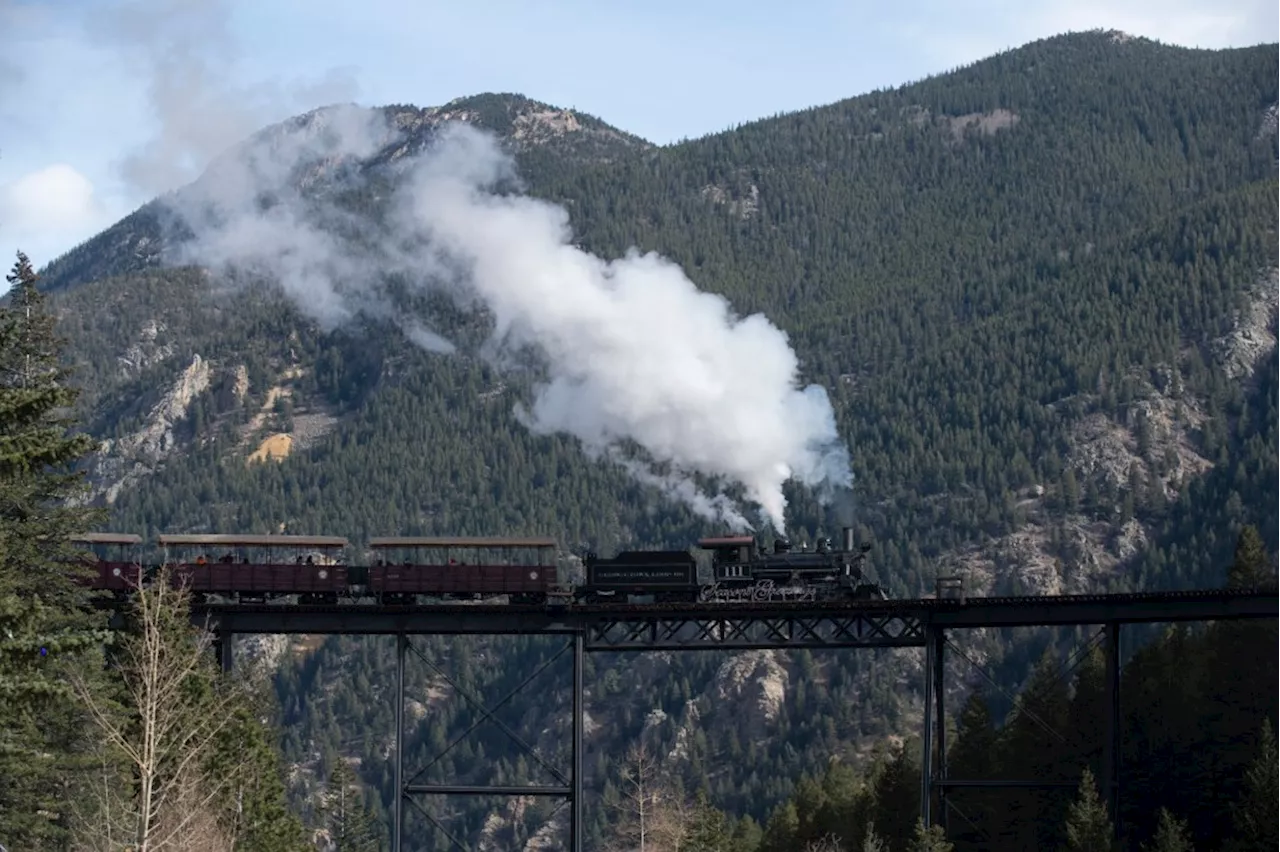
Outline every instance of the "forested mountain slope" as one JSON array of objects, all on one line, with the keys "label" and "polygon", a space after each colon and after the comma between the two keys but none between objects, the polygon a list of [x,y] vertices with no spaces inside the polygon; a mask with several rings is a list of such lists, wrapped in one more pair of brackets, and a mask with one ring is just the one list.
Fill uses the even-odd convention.
[{"label": "forested mountain slope", "polygon": [[[343,208],[377,222],[394,166],[452,117],[494,129],[514,152],[527,192],[565,205],[579,246],[609,259],[634,246],[673,258],[701,289],[725,294],[740,313],[762,311],[789,334],[807,380],[827,386],[852,460],[858,534],[873,546],[874,571],[895,595],[928,592],[937,573],[962,569],[971,592],[1063,592],[1108,586],[1187,586],[1219,583],[1241,524],[1255,523],[1272,547],[1276,539],[1277,46],[1221,51],[1189,50],[1090,32],[1036,42],[953,73],[668,147],[653,147],[599,121],[514,96],[482,95],[436,109],[384,108],[403,135],[343,172],[322,163],[288,176],[311,195],[340,191]],[[566,548],[685,545],[709,528],[701,519],[607,463],[590,461],[570,437],[532,435],[512,414],[538,376],[483,358],[484,317],[439,308],[437,328],[462,344],[454,355],[424,350],[377,316],[322,328],[269,286],[227,287],[224,272],[170,267],[184,236],[153,203],[45,269],[82,370],[92,431],[106,443],[95,473],[117,529],[321,532],[350,535],[501,532],[554,534]],[[599,659],[590,765],[648,728],[677,773],[710,777],[718,804],[762,817],[798,775],[832,752],[854,756],[914,720],[916,701],[902,683],[920,664],[909,654],[802,660],[764,652],[740,658]],[[339,750],[364,756],[364,779],[382,784],[389,705],[367,702],[390,684],[387,651],[375,642],[332,640],[317,652],[282,658],[280,681],[291,757],[317,771],[316,757]],[[538,643],[434,642],[433,653],[471,672],[462,680],[489,696],[551,651]],[[1011,683],[1022,682],[1049,636],[1007,644],[996,636],[974,641],[973,654]],[[790,525],[809,534],[832,521],[810,492],[791,488]],[[461,731],[471,717],[444,710],[422,723],[423,745]],[[526,732],[551,730],[545,706],[506,720]],[[456,758],[460,772],[476,780],[493,766],[473,753]],[[325,112],[264,133],[311,132]],[[460,818],[460,830],[480,830],[475,812]],[[658,347],[665,330],[642,328]]]}]

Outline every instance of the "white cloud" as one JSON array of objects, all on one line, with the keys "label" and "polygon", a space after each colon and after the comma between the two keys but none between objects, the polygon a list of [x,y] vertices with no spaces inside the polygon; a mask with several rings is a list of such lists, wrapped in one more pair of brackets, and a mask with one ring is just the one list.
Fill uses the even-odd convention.
[{"label": "white cloud", "polygon": [[0,246],[6,246],[11,252],[21,248],[39,266],[78,242],[91,236],[110,222],[109,212],[97,196],[92,182],[72,166],[60,162],[25,175],[10,183],[0,186]]}]

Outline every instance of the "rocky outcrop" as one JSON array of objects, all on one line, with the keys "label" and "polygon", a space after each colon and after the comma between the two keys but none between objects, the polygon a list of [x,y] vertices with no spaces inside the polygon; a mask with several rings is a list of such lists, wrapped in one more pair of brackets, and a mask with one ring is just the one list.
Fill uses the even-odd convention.
[{"label": "rocky outcrop", "polygon": [[1280,270],[1273,268],[1261,274],[1246,308],[1237,315],[1231,331],[1213,342],[1213,351],[1216,359],[1226,374],[1233,379],[1243,379],[1251,377],[1259,360],[1277,345],[1277,311],[1280,306]]},{"label": "rocky outcrop", "polygon": [[785,699],[789,678],[788,672],[779,662],[777,652],[772,650],[758,650],[738,654],[725,661],[718,670],[714,682],[714,700],[717,707],[729,702],[746,731],[755,736],[763,735],[777,719]]},{"label": "rocky outcrop", "polygon": [[962,141],[967,133],[972,131],[984,136],[994,135],[996,132],[1014,127],[1020,121],[1020,116],[1010,110],[998,108],[987,112],[978,112],[955,116],[944,116],[954,142]]},{"label": "rocky outcrop", "polygon": [[722,185],[710,184],[704,187],[700,193],[703,198],[717,205],[727,207],[730,214],[739,219],[745,220],[750,218],[758,212],[760,204],[760,190],[754,183],[748,183],[744,189],[738,190]]},{"label": "rocky outcrop", "polygon": [[1258,136],[1259,139],[1269,136],[1275,136],[1280,128],[1280,103],[1269,106],[1265,111],[1261,121]]},{"label": "rocky outcrop", "polygon": [[157,340],[165,329],[164,324],[151,319],[140,329],[138,340],[130,345],[117,359],[122,375],[128,378],[133,378],[149,367],[169,359],[174,353],[174,346],[167,342],[162,343]]},{"label": "rocky outcrop", "polygon": [[173,429],[188,416],[192,401],[210,387],[211,365],[197,353],[146,416],[140,429],[117,440],[106,439],[100,444],[97,464],[92,478],[96,483],[95,494],[101,494],[109,505],[115,501],[123,488],[154,472],[176,448],[178,443]]},{"label": "rocky outcrop", "polygon": [[956,144],[962,142],[967,134],[971,132],[984,136],[990,136],[1000,131],[1014,128],[1021,119],[1019,115],[1011,110],[999,108],[984,112],[976,112],[959,115],[935,114],[928,108],[921,105],[913,105],[900,109],[900,115],[907,124],[919,127],[931,124],[935,127],[947,133],[949,143]]}]

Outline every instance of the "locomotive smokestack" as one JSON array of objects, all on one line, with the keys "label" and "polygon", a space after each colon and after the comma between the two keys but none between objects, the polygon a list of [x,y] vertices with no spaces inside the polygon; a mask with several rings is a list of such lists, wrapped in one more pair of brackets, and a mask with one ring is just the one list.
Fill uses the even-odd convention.
[{"label": "locomotive smokestack", "polygon": [[850,527],[845,527],[842,529],[843,537],[843,550],[846,552],[852,552],[854,549],[854,530]]}]

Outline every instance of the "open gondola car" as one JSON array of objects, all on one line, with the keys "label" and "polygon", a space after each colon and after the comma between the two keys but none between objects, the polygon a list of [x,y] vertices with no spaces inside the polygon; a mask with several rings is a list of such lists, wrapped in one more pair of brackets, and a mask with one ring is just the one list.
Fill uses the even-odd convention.
[{"label": "open gondola car", "polygon": [[507,595],[511,603],[538,604],[545,603],[557,584],[556,541],[546,537],[380,537],[369,540],[376,558],[369,569],[369,589],[381,602],[391,604],[412,604],[419,595],[449,600],[478,599]]},{"label": "open gondola car", "polygon": [[174,581],[185,581],[192,593],[203,599],[209,595],[218,595],[243,601],[264,601],[268,599],[296,595],[302,604],[333,603],[348,592],[348,566],[342,563],[341,554],[349,545],[348,538],[332,536],[270,535],[216,535],[183,534],[158,536],[158,542],[164,550],[166,563],[175,566]]},{"label": "open gondola car", "polygon": [[73,543],[87,546],[83,561],[96,568],[96,575],[83,578],[77,576],[77,581],[94,589],[114,592],[118,598],[139,585],[142,572],[139,550],[142,540],[139,535],[107,532],[79,533],[69,538]]}]

